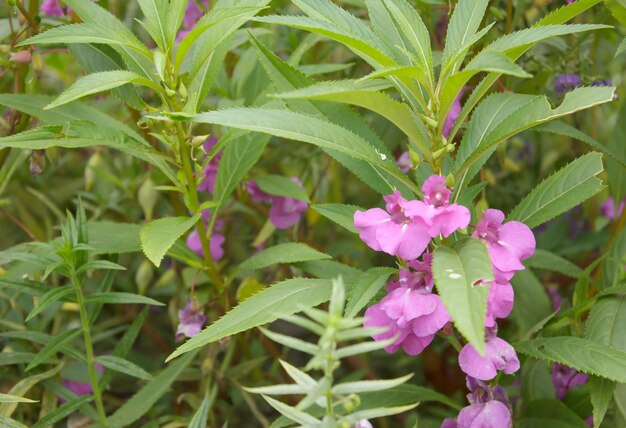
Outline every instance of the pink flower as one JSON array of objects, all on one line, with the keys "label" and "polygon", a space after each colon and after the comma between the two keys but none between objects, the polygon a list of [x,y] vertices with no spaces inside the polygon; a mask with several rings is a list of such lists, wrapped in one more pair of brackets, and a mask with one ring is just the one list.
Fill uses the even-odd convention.
[{"label": "pink flower", "polygon": [[433,282],[431,268],[432,254],[426,253],[423,262],[413,263],[411,267],[418,269],[415,273],[405,269],[400,272],[400,281],[393,281],[388,284],[388,295],[378,303],[368,308],[365,313],[364,327],[386,327],[390,330],[373,336],[375,340],[385,340],[398,335],[394,343],[384,348],[390,353],[395,352],[401,346],[408,355],[415,355],[421,353],[432,341],[436,333],[450,321],[450,317],[438,295],[432,293]]},{"label": "pink flower", "polygon": [[354,225],[359,231],[359,236],[369,247],[377,251],[382,251],[391,255],[396,255],[406,260],[412,260],[420,256],[426,248],[431,238],[427,230],[427,226],[421,218],[414,218],[406,213],[410,205],[419,201],[407,201],[400,194],[398,190],[392,194],[384,197],[387,211],[377,208],[370,209],[364,212],[356,211],[354,215]]},{"label": "pink flower", "polygon": [[578,372],[574,369],[559,363],[555,363],[552,367],[551,377],[554,385],[557,399],[562,400],[564,399],[569,389],[585,384],[588,380],[588,374]]},{"label": "pink flower", "polygon": [[505,341],[495,336],[487,338],[486,345],[486,353],[482,357],[470,343],[466,344],[462,349],[459,355],[459,363],[461,370],[469,376],[481,380],[492,380],[496,375],[498,370],[503,370],[507,375],[515,372],[519,369],[520,365],[517,355],[513,347]]},{"label": "pink flower", "polygon": [[626,199],[621,202],[616,212],[615,203],[614,198],[610,197],[600,205],[600,212],[602,216],[609,220],[615,220],[619,219],[622,215],[624,211]]},{"label": "pink flower", "polygon": [[478,223],[473,236],[478,238],[487,243],[487,247],[492,264],[494,268],[494,275],[497,282],[504,283],[508,282],[516,271],[525,269],[520,260],[528,258],[533,254],[536,245],[534,236],[531,230],[525,224],[515,221],[508,222],[504,225],[504,212],[494,209],[489,209],[484,212],[482,219]]},{"label": "pink flower", "polygon": [[[60,382],[63,386],[75,394],[75,395],[80,396],[91,394],[93,390],[91,383],[86,383],[78,381],[64,379]],[[95,364],[95,369],[100,373],[104,372],[104,367],[100,364]],[[61,403],[66,400],[60,399]]]},{"label": "pink flower", "polygon": [[[204,14],[203,10],[200,7],[197,0],[189,0],[186,8],[183,20],[183,30],[179,31],[176,38],[177,41],[181,41],[193,28],[196,24],[202,17]],[[205,9],[208,8],[208,0],[201,0],[202,5]]]},{"label": "pink flower", "polygon": [[462,109],[461,100],[465,91],[465,87],[459,94],[453,103],[446,117],[442,131],[443,136],[447,138],[452,130],[459,116]]},{"label": "pink flower", "polygon": [[178,311],[179,321],[180,322],[177,328],[176,335],[176,341],[180,341],[185,337],[193,337],[199,333],[203,327],[206,321],[206,316],[195,306],[191,300],[188,300],[184,308]]},{"label": "pink flower", "polygon": [[[269,218],[273,225],[279,229],[287,229],[300,221],[302,215],[308,208],[308,203],[303,201],[288,197],[270,195],[262,191],[254,180],[249,180],[247,187],[252,201],[256,203],[267,203],[271,204]],[[302,187],[300,180],[296,177],[291,177],[291,180]]]},{"label": "pink flower", "polygon": [[40,7],[41,12],[48,16],[61,17],[65,15],[63,10],[60,5],[58,0],[45,0]]},{"label": "pink flower", "polygon": [[493,281],[490,286],[487,304],[487,309],[485,321],[485,327],[491,328],[495,326],[495,320],[501,318],[505,318],[512,312],[514,301],[514,291],[510,283],[501,284]]},{"label": "pink flower", "polygon": [[432,175],[422,184],[422,190],[424,194],[423,201],[415,201],[407,210],[407,215],[419,217],[428,225],[428,232],[432,238],[442,234],[445,238],[458,229],[466,228],[469,224],[471,215],[469,211],[466,207],[455,204],[450,204],[451,191],[446,186],[444,177],[437,175]]},{"label": "pink flower", "polygon": [[409,172],[412,166],[412,162],[411,159],[410,154],[408,151],[404,151],[398,158],[396,162],[402,172],[407,173]]},{"label": "pink flower", "polygon": [[[224,255],[224,251],[222,247],[225,241],[225,237],[221,234],[214,232],[210,238],[209,247],[211,258],[214,260],[220,260]],[[204,253],[198,231],[195,228],[188,236],[186,241],[186,245],[200,257],[204,257]]]},{"label": "pink flower", "polygon": [[512,422],[510,409],[503,403],[497,400],[493,400],[485,403],[481,403],[473,404],[462,409],[457,418],[457,428],[509,428]]}]

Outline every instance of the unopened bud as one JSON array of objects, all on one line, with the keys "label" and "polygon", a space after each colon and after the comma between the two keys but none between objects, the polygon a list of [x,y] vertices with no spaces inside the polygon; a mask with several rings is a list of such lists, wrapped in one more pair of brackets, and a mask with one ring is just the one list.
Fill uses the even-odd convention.
[{"label": "unopened bud", "polygon": [[516,173],[520,171],[521,167],[514,161],[511,158],[507,157],[504,160],[503,164],[503,168],[508,171]]},{"label": "unopened bud", "polygon": [[484,198],[482,198],[476,203],[475,207],[476,213],[482,215],[489,207],[487,200]]},{"label": "unopened bud", "polygon": [[135,276],[135,280],[139,294],[145,295],[149,287],[152,282],[154,275],[154,270],[153,266],[150,261],[144,260],[139,267],[137,271]]},{"label": "unopened bud", "polygon": [[492,186],[496,184],[496,179],[490,169],[485,168],[484,171],[486,181]]},{"label": "unopened bud", "polygon": [[174,97],[176,95],[176,91],[173,90],[169,88],[166,88],[165,90],[167,95],[170,97]]},{"label": "unopened bud", "polygon": [[445,146],[447,152],[450,153],[454,152],[454,151],[456,148],[457,147],[453,144],[447,144],[446,147]]},{"label": "unopened bud", "polygon": [[179,92],[182,98],[185,99],[187,98],[188,94],[187,89],[182,80],[179,86]]},{"label": "unopened bud", "polygon": [[412,165],[412,168],[417,168],[417,166],[421,164],[422,160],[420,154],[415,151],[411,149],[409,149],[409,153]]},{"label": "unopened bud", "polygon": [[88,192],[91,190],[95,181],[96,176],[95,171],[102,163],[102,157],[100,152],[95,152],[89,160],[85,169],[85,173],[84,177],[85,181],[85,188]]},{"label": "unopened bud", "polygon": [[29,161],[29,170],[32,175],[40,175],[44,171],[46,163],[45,154],[45,150],[36,150],[32,152]]},{"label": "unopened bud", "polygon": [[451,189],[453,188],[455,183],[455,179],[453,174],[448,174],[448,175],[446,178],[446,187],[450,188]]},{"label": "unopened bud", "polygon": [[422,117],[428,127],[432,129],[437,129],[438,125],[438,122],[434,119],[425,115],[422,115]]},{"label": "unopened bud", "polygon": [[355,411],[360,405],[361,401],[359,396],[355,394],[350,394],[346,399],[346,400],[343,404],[343,406],[346,411],[347,412],[351,413]]},{"label": "unopened bud", "polygon": [[156,189],[155,190],[155,185],[150,176],[148,176],[146,180],[143,182],[138,191],[138,200],[139,204],[144,212],[144,215],[147,221],[151,221],[153,213],[154,208],[158,199],[158,193]]},{"label": "unopened bud", "polygon": [[25,50],[13,53],[10,56],[10,60],[13,62],[20,64],[28,64],[30,63],[32,58],[30,50],[28,49],[29,50]]}]

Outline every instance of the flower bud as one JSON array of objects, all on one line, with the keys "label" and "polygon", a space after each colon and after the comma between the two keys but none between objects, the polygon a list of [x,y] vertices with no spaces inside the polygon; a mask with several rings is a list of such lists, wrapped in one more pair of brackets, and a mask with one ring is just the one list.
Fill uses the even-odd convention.
[{"label": "flower bud", "polygon": [[25,50],[24,50],[10,54],[10,61],[20,64],[28,64],[31,62],[32,56],[31,58],[31,53],[29,49]]},{"label": "flower bud", "polygon": [[361,401],[359,396],[355,394],[350,394],[346,399],[346,400],[343,404],[343,406],[346,411],[346,412],[351,413],[355,411],[360,405]]},{"label": "flower bud", "polygon": [[143,182],[138,191],[138,201],[144,213],[145,218],[147,221],[151,221],[153,213],[154,208],[158,199],[158,193],[156,189],[155,190],[155,185],[150,176],[148,176],[144,182]]},{"label": "flower bud", "polygon": [[95,152],[89,160],[85,169],[84,177],[85,183],[85,189],[89,192],[92,188],[96,177],[95,173],[95,169],[99,167],[102,163],[102,157],[100,152]]},{"label": "flower bud", "polygon": [[454,187],[455,182],[455,178],[453,174],[451,172],[446,178],[446,187],[450,188],[448,189],[453,189]]},{"label": "flower bud", "polygon": [[145,295],[149,287],[152,282],[154,275],[154,270],[152,265],[149,260],[144,260],[141,264],[136,272],[135,276],[135,280],[139,294]]}]

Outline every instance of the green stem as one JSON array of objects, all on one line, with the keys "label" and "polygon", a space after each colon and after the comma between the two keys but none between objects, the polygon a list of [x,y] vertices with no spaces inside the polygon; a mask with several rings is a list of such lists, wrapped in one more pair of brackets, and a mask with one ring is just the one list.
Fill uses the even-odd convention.
[{"label": "green stem", "polygon": [[79,306],[81,322],[83,331],[84,341],[87,357],[87,363],[91,385],[93,389],[93,393],[96,403],[97,410],[101,425],[105,426],[107,425],[105,412],[95,366],[95,360],[89,322],[89,318],[87,314],[85,301],[81,286],[75,271],[72,271],[71,276],[71,281],[75,288],[77,302]]}]

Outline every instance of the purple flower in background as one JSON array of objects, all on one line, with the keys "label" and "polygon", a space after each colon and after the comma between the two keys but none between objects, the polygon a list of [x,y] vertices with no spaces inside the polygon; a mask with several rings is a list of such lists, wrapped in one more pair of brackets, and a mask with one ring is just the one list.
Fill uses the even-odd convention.
[{"label": "purple flower in background", "polygon": [[[217,261],[221,259],[224,255],[224,251],[222,247],[225,241],[225,237],[215,231],[211,236],[209,241],[210,253],[212,259]],[[200,257],[204,257],[204,253],[201,242],[199,234],[196,228],[187,236],[186,245]]]},{"label": "purple flower in background", "polygon": [[[186,8],[183,20],[183,29],[178,32],[176,39],[177,41],[181,41],[191,30],[202,17],[204,13],[197,0],[189,0]],[[200,0],[202,5],[206,10],[208,7],[208,0]]]},{"label": "purple flower in background", "polygon": [[612,83],[611,79],[605,78],[604,79],[593,81],[591,85],[597,87],[605,87],[612,86]]},{"label": "purple flower in background", "polygon": [[[287,229],[300,221],[302,215],[308,208],[307,202],[288,197],[270,195],[262,191],[254,180],[250,180],[247,185],[247,189],[253,202],[258,203],[267,203],[271,204],[269,214],[269,218],[272,224],[279,229]],[[300,180],[296,177],[291,177],[292,181],[302,187]]]},{"label": "purple flower in background", "polygon": [[[207,191],[213,194],[218,169],[222,154],[221,150],[209,161],[203,170],[201,176],[201,181],[198,186],[198,191]],[[211,135],[203,144],[204,151],[208,154],[217,143],[218,139]]]},{"label": "purple flower in background", "polygon": [[454,101],[447,115],[443,126],[442,131],[443,136],[447,138],[452,130],[459,116],[462,109],[461,100],[465,92],[465,88],[463,88]]},{"label": "purple flower in background", "polygon": [[503,225],[505,217],[503,212],[495,209],[487,209],[478,223],[473,236],[478,238],[487,243],[487,247],[494,270],[494,275],[497,282],[502,283],[508,282],[512,277],[516,271],[525,269],[521,261],[533,255],[536,244],[534,236],[532,232],[525,224],[515,221],[510,221]]},{"label": "purple flower in background", "polygon": [[[77,381],[64,379],[60,382],[63,386],[78,396],[81,396],[91,394],[93,390],[91,383],[85,383]],[[104,372],[104,366],[99,364],[95,364],[95,369],[100,373]],[[62,399],[59,401],[63,402],[66,401]]]},{"label": "purple flower in background", "polygon": [[496,376],[498,369],[507,374],[511,374],[517,371],[520,367],[520,363],[514,348],[507,342],[494,335],[488,338],[485,345],[486,353],[482,357],[470,343],[466,344],[462,349],[459,355],[459,364],[463,372],[472,377],[481,380],[491,380]]},{"label": "purple flower in background", "polygon": [[499,318],[506,318],[511,313],[514,302],[514,292],[510,283],[501,284],[493,281],[490,286],[487,304],[487,309],[485,321],[485,326],[490,328],[494,327],[496,323],[495,320]]},{"label": "purple flower in background", "polygon": [[414,218],[406,213],[410,205],[416,203],[424,204],[419,201],[408,201],[402,197],[399,191],[395,191],[393,194],[385,196],[386,210],[375,208],[364,211],[356,211],[354,215],[354,225],[359,231],[360,238],[371,248],[377,251],[382,251],[391,255],[396,255],[406,260],[412,260],[420,256],[427,247],[431,237],[428,233],[427,226],[421,218]]},{"label": "purple flower in background", "polygon": [[570,4],[574,3],[576,0],[567,0],[567,3]]},{"label": "purple flower in background", "polygon": [[373,428],[373,425],[366,419],[361,419],[356,423],[350,426],[350,428]]},{"label": "purple flower in background", "polygon": [[557,399],[562,400],[564,399],[568,390],[577,386],[585,384],[588,380],[588,374],[578,372],[574,369],[558,363],[554,363],[552,367],[551,377],[554,385]]},{"label": "purple flower in background", "polygon": [[547,287],[547,293],[549,296],[552,302],[552,311],[556,311],[560,310],[563,301],[561,295],[560,295],[558,286]]},{"label": "purple flower in background", "polygon": [[622,200],[616,212],[614,198],[610,197],[604,201],[600,206],[600,212],[602,216],[609,220],[616,220],[620,218],[623,214],[626,202],[626,199]]},{"label": "purple flower in background", "polygon": [[413,215],[421,218],[428,226],[428,231],[431,237],[435,237],[441,234],[445,237],[447,237],[456,230],[465,228],[469,225],[470,219],[470,212],[466,207],[456,204],[450,204],[451,191],[446,186],[446,179],[438,175],[432,175],[422,184],[423,198],[423,202],[419,201],[415,201],[407,211],[408,215]]},{"label": "purple flower in background", "polygon": [[366,309],[364,327],[375,328],[387,327],[388,331],[372,336],[376,340],[385,340],[397,336],[395,342],[385,348],[390,353],[396,352],[401,346],[408,355],[415,355],[421,353],[432,341],[436,333],[450,321],[450,317],[439,296],[431,292],[434,284],[431,270],[432,254],[426,253],[422,261],[411,262],[410,267],[417,270],[413,272],[406,269],[401,270],[398,281],[392,281],[387,285],[388,294],[378,303]]},{"label": "purple flower in background", "polygon": [[556,77],[555,82],[554,91],[557,93],[565,93],[570,91],[580,85],[581,79],[579,75],[575,74],[560,74]]},{"label": "purple flower in background", "polygon": [[412,162],[411,159],[410,154],[408,151],[404,151],[398,158],[396,161],[397,165],[398,165],[402,172],[407,173],[409,172],[412,166]]},{"label": "purple flower in background", "polygon": [[57,17],[61,17],[65,15],[64,11],[61,7],[58,0],[46,0],[42,3],[40,8],[41,12],[48,16]]},{"label": "purple flower in background", "polygon": [[184,308],[178,311],[179,321],[175,337],[176,337],[176,341],[180,341],[185,337],[191,338],[198,334],[203,327],[206,321],[206,316],[200,312],[198,307],[195,306],[192,300],[188,300]]}]

